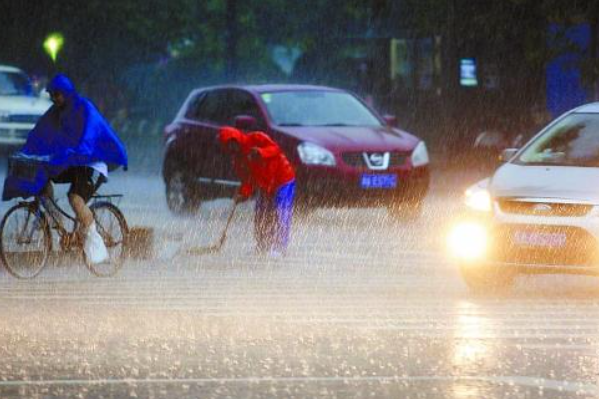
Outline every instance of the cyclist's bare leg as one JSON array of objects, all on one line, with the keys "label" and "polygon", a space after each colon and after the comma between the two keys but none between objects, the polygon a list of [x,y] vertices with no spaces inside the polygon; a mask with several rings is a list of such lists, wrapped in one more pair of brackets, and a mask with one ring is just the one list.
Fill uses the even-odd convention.
[{"label": "cyclist's bare leg", "polygon": [[52,181],[48,181],[46,185],[40,193],[40,197],[47,199],[44,204],[48,212],[52,213],[55,218],[50,218],[52,227],[56,224],[58,219],[58,224],[62,220],[62,216],[60,212],[54,204],[54,193]]},{"label": "cyclist's bare leg", "polygon": [[73,193],[68,194],[69,202],[77,217],[77,219],[81,224],[81,231],[86,233],[94,220],[93,218],[93,214],[82,197]]}]

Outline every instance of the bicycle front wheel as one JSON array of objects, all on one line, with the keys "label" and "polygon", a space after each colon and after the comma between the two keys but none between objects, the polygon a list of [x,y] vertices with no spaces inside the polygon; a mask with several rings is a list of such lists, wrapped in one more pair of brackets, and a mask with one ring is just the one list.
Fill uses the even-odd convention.
[{"label": "bicycle front wheel", "polygon": [[0,256],[8,272],[16,278],[27,279],[36,277],[46,265],[51,251],[51,235],[48,223],[42,212],[29,204],[24,203],[11,207],[0,223]]},{"label": "bicycle front wheel", "polygon": [[109,259],[105,262],[98,264],[93,264],[84,256],[86,265],[93,274],[100,277],[108,277],[114,275],[121,267],[125,257],[125,250],[128,237],[128,227],[124,216],[120,210],[114,205],[108,202],[96,202],[90,206],[90,210],[93,212],[97,230],[106,245],[109,255]]}]

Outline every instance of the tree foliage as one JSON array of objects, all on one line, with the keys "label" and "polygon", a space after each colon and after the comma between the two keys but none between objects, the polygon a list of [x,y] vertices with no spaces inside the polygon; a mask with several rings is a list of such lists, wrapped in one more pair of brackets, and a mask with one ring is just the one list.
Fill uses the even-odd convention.
[{"label": "tree foliage", "polygon": [[[294,47],[314,56],[303,61],[309,65],[321,62],[323,68],[335,72],[335,65],[341,62],[339,39],[395,34],[398,26],[412,36],[439,35],[446,38],[450,31],[457,47],[467,50],[473,46],[478,53],[491,53],[497,57],[517,63],[524,59],[529,67],[540,68],[557,53],[568,50],[547,45],[547,25],[552,22],[566,27],[584,20],[597,25],[599,1],[595,0],[399,0],[236,0],[236,21],[227,20],[227,0],[18,0],[0,0],[0,62],[18,64],[31,71],[42,74],[58,69],[68,72],[93,94],[106,97],[108,92],[117,102],[122,95],[120,86],[132,91],[134,99],[160,97],[167,91],[175,103],[190,86],[223,82],[227,58],[227,33],[234,23],[236,35],[237,80],[247,82],[282,80],[286,78],[272,60],[271,51],[276,44]],[[65,36],[65,45],[55,68],[40,48],[45,35],[58,30]],[[595,54],[586,54],[581,64],[586,75],[592,78],[599,74]],[[111,81],[117,86],[112,90],[105,90]],[[155,85],[154,92],[148,93],[150,83]]]}]

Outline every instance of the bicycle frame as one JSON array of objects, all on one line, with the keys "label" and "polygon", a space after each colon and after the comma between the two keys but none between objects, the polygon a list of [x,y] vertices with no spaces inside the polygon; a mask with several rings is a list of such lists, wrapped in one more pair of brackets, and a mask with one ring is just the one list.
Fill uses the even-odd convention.
[{"label": "bicycle frame", "polygon": [[63,216],[72,221],[74,224],[73,232],[77,231],[79,226],[79,222],[77,218],[69,214],[61,208],[53,198],[49,198],[45,197],[37,196],[34,201],[45,210],[47,215],[51,218],[56,227],[61,238],[71,233],[63,226],[62,222],[47,205],[46,201],[50,202],[54,208]]},{"label": "bicycle frame", "polygon": [[[37,196],[32,200],[34,201],[22,202],[28,205],[33,212],[39,215],[38,213],[40,208],[44,210],[53,223],[61,239],[70,238],[72,234],[78,231],[79,225],[80,223],[76,217],[71,215],[58,205],[58,204],[54,199],[41,196]],[[101,200],[113,203],[114,200],[120,200],[123,196],[120,194],[115,194],[111,195],[95,195],[90,198],[91,204],[95,203],[96,201]],[[73,222],[73,230],[70,232],[64,227],[63,222],[51,209],[47,203],[51,203],[54,209],[58,211],[64,217]],[[25,223],[23,230],[23,236],[29,224],[29,218]],[[28,237],[18,237],[19,240],[23,239],[27,240],[31,240],[32,236]],[[29,233],[33,235],[33,230]],[[68,244],[67,248],[71,246]]]}]

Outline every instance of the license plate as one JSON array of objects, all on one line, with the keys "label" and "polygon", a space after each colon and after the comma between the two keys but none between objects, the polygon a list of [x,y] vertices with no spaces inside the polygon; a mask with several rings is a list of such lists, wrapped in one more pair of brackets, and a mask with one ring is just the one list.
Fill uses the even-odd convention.
[{"label": "license plate", "polygon": [[397,187],[397,175],[393,174],[386,174],[370,175],[366,174],[361,176],[361,187],[365,189],[371,189],[375,188],[390,189]]},{"label": "license plate", "polygon": [[516,245],[532,247],[538,247],[559,248],[565,246],[567,238],[565,233],[549,233],[530,231],[516,231],[513,235],[512,239]]}]

